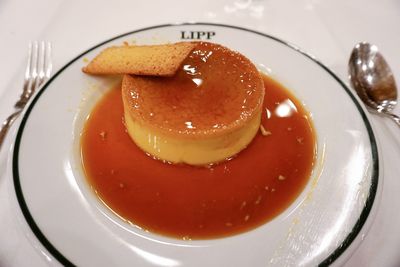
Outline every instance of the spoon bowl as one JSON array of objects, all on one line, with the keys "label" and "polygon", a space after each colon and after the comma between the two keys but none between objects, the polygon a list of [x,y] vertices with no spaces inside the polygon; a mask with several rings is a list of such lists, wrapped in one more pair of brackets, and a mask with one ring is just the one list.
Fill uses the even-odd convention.
[{"label": "spoon bowl", "polygon": [[349,70],[350,82],[360,98],[367,106],[371,110],[391,118],[400,126],[400,118],[397,116],[391,113],[397,103],[397,88],[393,74],[389,66],[382,55],[379,52],[377,46],[364,42],[355,45],[349,60]]}]

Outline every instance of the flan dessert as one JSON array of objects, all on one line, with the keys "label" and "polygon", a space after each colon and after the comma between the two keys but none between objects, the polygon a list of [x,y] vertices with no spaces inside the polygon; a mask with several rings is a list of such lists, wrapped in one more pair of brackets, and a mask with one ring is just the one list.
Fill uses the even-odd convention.
[{"label": "flan dessert", "polygon": [[122,96],[126,129],[132,139],[140,148],[153,157],[171,163],[184,163],[192,165],[205,165],[219,162],[231,158],[249,145],[259,129],[262,111],[262,104],[264,97],[264,86],[262,77],[252,62],[241,54],[218,44],[203,42],[196,42],[194,47],[183,61],[174,76],[170,77],[127,75],[123,75],[122,88]]}]

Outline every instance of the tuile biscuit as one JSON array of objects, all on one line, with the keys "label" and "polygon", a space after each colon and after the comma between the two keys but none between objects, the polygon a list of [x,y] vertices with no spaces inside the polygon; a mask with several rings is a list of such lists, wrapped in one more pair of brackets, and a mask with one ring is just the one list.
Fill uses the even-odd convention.
[{"label": "tuile biscuit", "polygon": [[185,42],[180,42],[175,44],[153,45],[145,45],[139,46],[135,45],[129,46],[116,46],[107,48],[94,58],[82,71],[89,74],[130,74],[156,76],[173,76],[180,66],[183,61],[196,45],[195,43]]}]

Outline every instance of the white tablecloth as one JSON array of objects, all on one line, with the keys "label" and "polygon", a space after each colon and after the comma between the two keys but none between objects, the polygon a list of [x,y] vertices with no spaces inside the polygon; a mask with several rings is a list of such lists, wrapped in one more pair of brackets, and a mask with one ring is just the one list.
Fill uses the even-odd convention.
[{"label": "white tablecloth", "polygon": [[[400,82],[400,2],[396,0],[338,0],[334,1],[308,0],[262,0],[180,1],[176,0],[164,1],[126,1],[122,0],[112,1],[105,0],[87,1],[45,0],[20,0],[8,1],[0,1],[0,122],[12,111],[12,106],[21,91],[28,41],[33,40],[47,40],[53,43],[53,64],[56,71],[78,54],[96,44],[111,37],[140,28],[167,23],[192,22],[210,22],[237,25],[270,34],[294,44],[313,55],[332,70],[347,83],[347,62],[352,48],[358,41],[368,41],[377,45],[384,54],[390,64],[398,82]],[[372,120],[380,146],[381,158],[384,163],[384,185],[376,216],[369,231],[364,229],[358,238],[364,239],[361,245],[346,264],[346,266],[400,266],[400,176],[400,131],[391,121],[372,115]],[[3,175],[12,138],[11,134],[0,155],[0,266],[46,266],[48,262],[45,256],[39,254],[29,241],[29,229],[20,218],[17,208],[12,202],[11,178]],[[395,110],[400,115],[400,107]]]}]

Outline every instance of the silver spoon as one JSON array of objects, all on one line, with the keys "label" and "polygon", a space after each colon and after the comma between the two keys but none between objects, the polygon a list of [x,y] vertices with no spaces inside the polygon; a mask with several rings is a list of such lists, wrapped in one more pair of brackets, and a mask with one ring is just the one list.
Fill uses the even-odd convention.
[{"label": "silver spoon", "polygon": [[397,103],[397,89],[394,77],[389,66],[383,57],[378,51],[377,46],[364,42],[355,45],[349,60],[349,69],[350,81],[357,94],[370,110],[386,116],[390,118],[400,127],[400,118],[391,112]]}]

